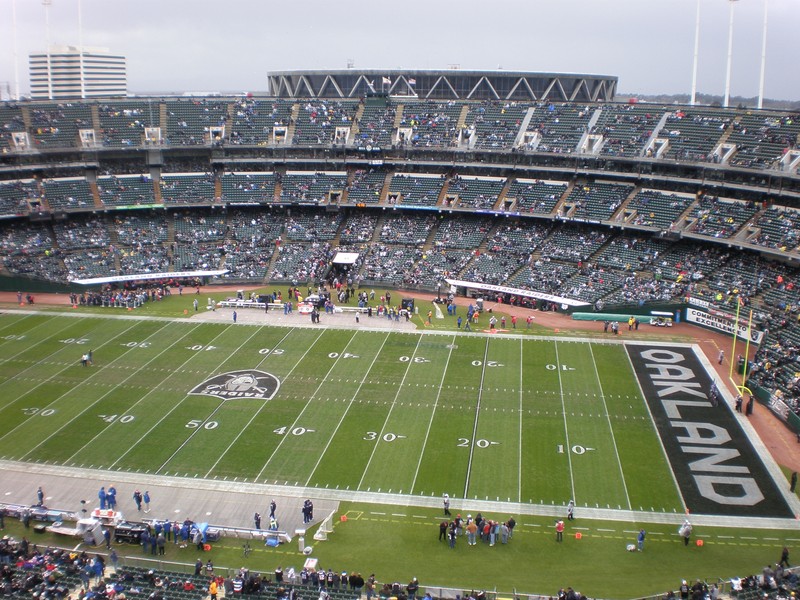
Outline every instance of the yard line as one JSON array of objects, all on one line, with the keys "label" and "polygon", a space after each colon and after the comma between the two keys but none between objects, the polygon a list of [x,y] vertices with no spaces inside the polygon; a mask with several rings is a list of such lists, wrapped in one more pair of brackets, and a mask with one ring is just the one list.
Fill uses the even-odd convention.
[{"label": "yard line", "polygon": [[463,498],[467,498],[471,472],[472,462],[474,454],[475,442],[476,437],[481,404],[484,383],[486,370],[486,363],[488,355],[489,338],[487,335],[484,354],[482,365],[481,378],[478,392],[478,396],[475,411],[475,416],[473,425],[472,442],[470,448],[467,469],[465,477],[465,485]]},{"label": "yard line", "polygon": [[616,441],[612,423],[611,422],[603,388],[593,351],[593,344],[589,342],[589,347],[595,372],[599,387],[602,402],[604,407],[617,461],[620,475],[622,482],[629,511],[632,508],[623,470]]},{"label": "yard line", "polygon": [[521,502],[522,476],[522,443],[523,427],[522,423],[523,419],[523,341],[520,337],[520,348],[519,355],[520,361],[519,396],[519,409],[518,416],[519,420],[518,443],[518,495],[517,502]]},{"label": "yard line", "polygon": [[[135,370],[133,374],[126,378],[120,385],[135,375],[148,365],[157,359],[166,352],[173,348],[185,338],[196,330],[198,326],[195,326],[185,333],[176,341],[166,347],[152,359],[148,361],[140,368]],[[110,422],[85,444],[64,461],[64,465],[68,463],[81,452],[107,431],[114,423]],[[158,387],[159,383],[151,389],[135,403],[125,410],[131,410]],[[108,392],[92,404],[92,406],[107,396]],[[162,382],[170,377],[174,371],[162,379]],[[153,334],[159,333],[164,329],[163,327]]]},{"label": "yard line", "polygon": [[[111,389],[63,424],[51,434],[30,449],[21,459],[22,460],[36,449],[44,444],[55,436],[67,426],[84,414],[101,400],[115,391],[116,387],[112,387]],[[135,349],[130,347],[108,365],[111,365]],[[169,322],[148,336],[145,340],[149,339],[167,327]],[[72,388],[48,405],[49,406],[53,404],[77,388]],[[118,339],[135,325],[132,326],[113,338]],[[120,385],[135,375],[135,371],[118,385]],[[102,372],[101,368],[88,378],[89,379]]]},{"label": "yard line", "polygon": [[[267,405],[265,401],[252,416],[245,426],[242,427],[237,435],[229,445],[220,455],[203,478],[208,478],[212,472],[223,458],[231,449],[261,412]],[[302,363],[306,355],[322,336],[325,330],[321,329],[317,338],[310,344],[303,355],[282,379],[286,380],[298,365]],[[256,369],[261,366],[266,359],[273,354],[276,348],[294,332],[297,328],[291,328],[288,333],[271,348],[269,353],[265,355],[261,361],[256,365]]]},{"label": "yard line", "polygon": [[[29,313],[23,315],[23,318],[12,322],[6,322],[0,329],[0,333],[1,333],[8,329],[19,326],[24,320],[34,317],[32,316],[39,316],[39,313]],[[39,328],[47,325],[52,321],[58,317],[54,315],[47,315],[49,318],[31,329],[25,329],[25,335]],[[18,340],[13,337],[10,339],[5,339],[5,335],[0,343],[0,349],[4,345]]]},{"label": "yard line", "polygon": [[[140,444],[145,438],[173,412],[190,396],[187,394],[178,402],[165,414],[142,436],[132,445],[107,468],[111,469],[134,448]],[[216,367],[209,372],[214,372],[230,359],[232,355],[248,342],[260,331],[260,327],[255,327],[253,333],[232,353],[227,353]],[[176,371],[178,371],[186,364],[196,357],[198,354],[193,354],[176,369],[166,377],[156,386],[136,402],[133,406],[137,405],[153,392]],[[208,346],[214,341],[228,331],[232,325],[229,325],[221,330],[217,335],[204,345]],[[189,435],[187,439],[181,447],[201,429],[198,427]],[[162,465],[156,472],[164,467]]]},{"label": "yard line", "polygon": [[[27,393],[29,393],[52,380],[68,369],[75,365],[70,364],[48,378],[42,381],[29,389]],[[33,419],[37,415],[31,415],[29,418],[21,422],[16,426],[0,436],[0,441]],[[133,324],[121,333],[111,338],[97,348],[102,348],[113,341],[117,339],[131,329],[137,325]],[[75,388],[69,390],[43,407],[45,409],[50,407],[68,393]],[[97,375],[102,370],[96,370],[87,379],[87,381]],[[20,373],[14,376],[17,377],[29,369],[25,369]],[[126,355],[127,351],[121,355]],[[37,365],[32,365],[31,368]]]},{"label": "yard line", "polygon": [[369,469],[369,467],[378,447],[378,441],[382,438],[393,409],[408,375],[412,364],[417,353],[423,336],[419,335],[417,344],[406,366],[406,370],[400,383],[397,387],[395,396],[385,418],[379,435],[374,444],[368,460],[365,466],[356,489],[360,490]]},{"label": "yard line", "polygon": [[[326,382],[327,378],[336,367],[359,331],[355,330],[348,341],[344,349],[335,360],[324,377],[322,377],[319,384],[313,393],[308,398],[303,408],[298,414],[292,424],[292,428],[297,424],[301,416],[304,414],[314,398]],[[275,457],[285,441],[290,436],[282,436],[269,458],[268,458],[253,481],[258,482],[261,478],[270,461]]]},{"label": "yard line", "polygon": [[312,469],[309,476],[306,481],[305,486],[308,487],[313,476],[320,464],[335,436],[348,413],[354,401],[367,379],[378,357],[389,338],[393,334],[387,333],[380,348],[378,350],[354,393],[346,408],[342,414],[328,441],[323,450],[320,454],[316,463]]},{"label": "yard line", "polygon": [[562,406],[562,413],[564,422],[567,456],[571,482],[572,499],[577,503],[577,499],[575,493],[575,488],[574,475],[571,461],[571,457],[569,437],[567,422],[567,417],[564,397],[563,384],[561,372],[562,370],[558,350],[558,341],[554,341],[554,345],[556,357],[556,363],[559,382],[561,402]]},{"label": "yard line", "polygon": [[640,392],[640,397],[650,417],[650,422],[653,427],[655,435],[661,447],[664,458],[674,482],[675,488],[682,504],[682,508],[686,511],[687,507],[685,500],[683,496],[675,474],[673,470],[663,441],[655,425],[655,420],[651,411],[640,382],[630,356],[623,343],[623,347],[632,373]]},{"label": "yard line", "polygon": [[410,493],[413,493],[427,444],[428,439],[430,439],[430,434],[434,418],[442,391],[449,364],[455,344],[456,338],[457,337],[453,336],[449,345],[449,352],[438,388],[425,435],[423,444],[410,488]]},{"label": "yard line", "polygon": [[[65,330],[79,322],[79,321],[70,322],[69,320],[65,320],[66,325],[50,335],[46,338],[32,344],[24,349],[27,351],[43,343],[48,342]],[[66,349],[66,345],[50,352],[47,356],[42,358],[20,372],[15,374],[15,377],[20,376],[28,370],[33,368],[45,362],[50,357]],[[0,360],[0,364],[3,364],[16,361],[16,357],[12,355],[6,358]],[[60,371],[59,374],[68,368],[73,366],[78,361],[70,361],[67,367]],[[3,381],[1,385],[11,381],[13,378]]]}]

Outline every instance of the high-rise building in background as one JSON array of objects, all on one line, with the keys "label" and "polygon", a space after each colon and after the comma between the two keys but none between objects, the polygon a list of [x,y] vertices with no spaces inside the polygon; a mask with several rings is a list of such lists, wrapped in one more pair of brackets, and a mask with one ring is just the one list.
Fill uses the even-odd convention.
[{"label": "high-rise building in background", "polygon": [[60,100],[127,96],[126,58],[123,56],[109,54],[109,48],[65,46],[51,46],[49,52],[33,54],[29,56],[31,98],[35,100]]}]

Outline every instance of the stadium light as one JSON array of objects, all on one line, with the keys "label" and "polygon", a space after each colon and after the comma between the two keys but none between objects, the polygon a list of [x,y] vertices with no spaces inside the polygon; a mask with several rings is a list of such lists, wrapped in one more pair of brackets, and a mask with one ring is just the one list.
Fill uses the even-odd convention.
[{"label": "stadium light", "polygon": [[18,50],[17,21],[16,8],[16,0],[12,0],[12,19],[13,41],[13,51],[14,73],[14,100],[20,100],[20,95],[19,63]]},{"label": "stadium light", "polygon": [[730,91],[731,70],[732,64],[733,34],[734,12],[734,4],[739,0],[728,0],[729,4],[729,25],[728,42],[727,65],[725,89],[723,107],[729,107]]},{"label": "stadium light", "polygon": [[762,110],[763,104],[765,78],[766,57],[767,41],[767,30],[768,8],[768,0],[764,0],[764,13],[763,22],[762,45],[759,92],[757,108]]},{"label": "stadium light", "polygon": [[694,50],[693,65],[692,82],[690,102],[692,106],[696,104],[697,74],[698,70],[699,43],[700,27],[700,14],[701,0],[697,0],[695,32],[695,39]]},{"label": "stadium light", "polygon": [[46,48],[48,91],[48,99],[53,99],[52,78],[50,47],[51,42],[50,29],[50,21],[49,17],[52,0],[42,0],[42,4],[45,9]]}]

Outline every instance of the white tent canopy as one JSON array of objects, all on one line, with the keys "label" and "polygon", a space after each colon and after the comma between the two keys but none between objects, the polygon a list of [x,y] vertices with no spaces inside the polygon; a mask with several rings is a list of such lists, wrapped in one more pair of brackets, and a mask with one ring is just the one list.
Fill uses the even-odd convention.
[{"label": "white tent canopy", "polygon": [[450,285],[454,286],[508,294],[539,299],[575,307],[588,306],[589,303],[569,298],[538,292],[505,286],[451,279],[444,280]]},{"label": "white tent canopy", "polygon": [[164,279],[170,279],[220,276],[229,271],[226,268],[221,270],[187,271],[153,273],[131,274],[127,275],[69,280],[73,283],[84,285],[96,285],[108,283]]},{"label": "white tent canopy", "polygon": [[351,265],[356,262],[359,256],[359,253],[347,252],[337,252],[333,260],[334,265],[335,264]]}]

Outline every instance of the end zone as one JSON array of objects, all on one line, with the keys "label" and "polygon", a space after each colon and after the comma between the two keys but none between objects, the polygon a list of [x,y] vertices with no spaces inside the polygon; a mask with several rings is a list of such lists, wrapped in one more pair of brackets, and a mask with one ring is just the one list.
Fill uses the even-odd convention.
[{"label": "end zone", "polygon": [[625,344],[626,348],[685,504],[691,512],[709,515],[792,518],[793,512],[743,428],[726,402],[713,403],[708,396],[713,381],[692,347],[670,346],[659,344]]}]

